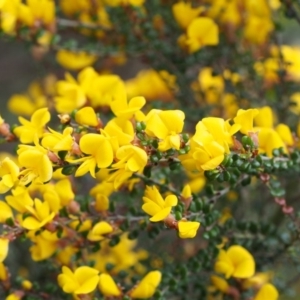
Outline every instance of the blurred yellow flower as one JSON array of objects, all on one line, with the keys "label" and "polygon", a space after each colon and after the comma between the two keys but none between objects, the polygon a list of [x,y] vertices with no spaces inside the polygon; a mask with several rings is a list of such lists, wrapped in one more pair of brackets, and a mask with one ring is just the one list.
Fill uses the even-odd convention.
[{"label": "blurred yellow flower", "polygon": [[215,264],[215,270],[216,272],[224,274],[227,279],[231,277],[239,278],[244,279],[249,278],[253,276],[255,272],[255,262],[253,257],[246,249],[241,246],[237,245],[232,245],[234,246],[229,247],[227,251],[220,249],[219,255]]},{"label": "blurred yellow flower", "polygon": [[88,106],[78,110],[75,114],[75,120],[78,124],[86,126],[91,126],[95,127],[99,124],[97,115],[96,114],[93,108],[89,106]]},{"label": "blurred yellow flower", "polygon": [[58,279],[59,284],[62,288],[65,293],[71,293],[76,295],[79,294],[88,294],[95,290],[99,281],[98,270],[90,267],[84,266],[78,267],[73,273],[68,267],[64,266],[62,268],[62,274],[59,274]]},{"label": "blurred yellow flower", "polygon": [[219,44],[219,30],[217,24],[211,19],[207,17],[198,17],[191,22],[187,29],[187,40],[186,42],[188,46],[190,53],[196,52],[203,47],[208,45],[211,46]]},{"label": "blurred yellow flower", "polygon": [[9,248],[9,240],[6,238],[2,238],[4,237],[0,238],[0,263],[2,263],[5,259],[7,256]]},{"label": "blurred yellow flower", "polygon": [[133,290],[129,292],[129,295],[133,298],[143,299],[147,299],[153,296],[157,288],[160,283],[161,279],[162,276],[160,271],[152,271],[147,274],[144,277],[137,285]]},{"label": "blurred yellow flower", "polygon": [[34,141],[35,135],[39,138],[43,136],[44,130],[45,125],[49,122],[51,117],[48,108],[42,108],[37,110],[36,110],[31,117],[30,121],[29,121],[22,117],[18,117],[19,121],[22,125],[18,126],[14,129],[14,133],[19,137],[21,142],[26,144],[31,143]]},{"label": "blurred yellow flower", "polygon": [[265,299],[272,300],[277,300],[279,296],[279,294],[275,286],[269,283],[268,283],[264,285],[263,285],[256,295],[255,296],[253,300],[267,300]]},{"label": "blurred yellow flower", "polygon": [[108,297],[115,296],[119,297],[122,293],[120,289],[116,284],[112,277],[108,274],[102,273],[99,277],[99,289],[104,296],[110,296]]},{"label": "blurred yellow flower", "polygon": [[172,5],[172,11],[175,19],[178,24],[179,24],[181,28],[186,29],[193,20],[194,19],[201,13],[205,11],[205,7],[199,7],[193,8],[190,3],[186,3],[182,1],[181,1]]},{"label": "blurred yellow flower", "polygon": [[59,50],[56,55],[56,59],[58,63],[64,67],[65,69],[72,70],[79,70],[89,66],[95,63],[98,58],[96,55],[89,54],[85,52],[75,52],[62,49],[64,50]]},{"label": "blurred yellow flower", "polygon": [[112,232],[113,231],[113,227],[107,222],[103,221],[101,221],[99,222],[93,226],[93,227],[89,232],[87,238],[88,240],[93,241],[99,241],[104,239],[105,238],[104,235],[105,235]]}]

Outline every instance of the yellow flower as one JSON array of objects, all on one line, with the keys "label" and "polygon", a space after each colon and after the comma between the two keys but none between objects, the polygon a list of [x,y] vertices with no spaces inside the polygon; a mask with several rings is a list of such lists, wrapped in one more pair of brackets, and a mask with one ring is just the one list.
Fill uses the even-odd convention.
[{"label": "yellow flower", "polygon": [[157,288],[160,283],[161,279],[162,276],[160,271],[152,271],[147,274],[129,294],[132,298],[146,299],[152,297],[154,294]]},{"label": "yellow flower", "polygon": [[259,113],[255,116],[254,121],[256,125],[256,126],[260,127],[269,128],[273,128],[273,120],[274,118],[272,109],[268,106],[265,106],[258,109],[257,109]]},{"label": "yellow flower", "polygon": [[248,132],[253,130],[253,120],[259,113],[260,112],[256,109],[249,109],[247,110],[239,109],[237,113],[237,115],[234,119],[235,124],[239,124],[241,126],[240,131],[240,132],[244,134],[248,134]]},{"label": "yellow flower", "polygon": [[199,222],[194,222],[181,220],[181,221],[178,222],[178,227],[179,237],[182,238],[193,238],[196,236],[198,228],[199,228],[200,224]]},{"label": "yellow flower", "polygon": [[186,3],[182,1],[181,1],[172,5],[172,11],[175,19],[178,24],[184,29],[186,29],[193,20],[194,19],[201,13],[206,9],[203,7],[192,8],[191,3]]},{"label": "yellow flower", "polygon": [[163,220],[170,214],[172,207],[177,205],[178,200],[176,196],[174,195],[168,195],[164,200],[156,187],[157,186],[147,186],[146,188],[145,195],[143,198],[144,203],[142,207],[142,208],[145,212],[151,216],[150,221],[154,222],[158,222]]},{"label": "yellow flower", "polygon": [[59,239],[56,232],[52,232],[45,230],[44,230],[39,234],[37,236],[35,231],[29,231],[27,235],[34,244],[30,247],[31,256],[34,261],[40,261],[48,258],[54,254],[57,249],[57,242]]},{"label": "yellow flower", "polygon": [[142,149],[138,147],[131,145],[124,145],[118,149],[116,153],[116,157],[119,161],[115,163],[112,166],[113,169],[125,169],[126,171],[135,172],[142,172],[147,163],[148,158],[146,152]]},{"label": "yellow flower", "polygon": [[89,107],[85,107],[77,111],[75,115],[75,120],[78,124],[87,126],[91,126],[95,127],[99,124],[97,115],[96,114],[93,108],[88,106]]},{"label": "yellow flower", "polygon": [[13,213],[9,205],[7,205],[7,203],[3,201],[0,201],[0,223],[5,223],[7,219],[12,218],[13,218]]},{"label": "yellow flower", "polygon": [[23,4],[20,6],[20,10],[19,13],[21,21],[25,23],[28,26],[33,26],[38,22],[47,25],[49,25],[54,22],[55,16],[55,2],[51,0],[27,0],[27,5]]},{"label": "yellow flower", "polygon": [[88,234],[87,239],[91,241],[99,241],[104,239],[106,237],[102,236],[112,232],[113,231],[113,227],[108,223],[104,221],[101,221],[94,225],[92,229],[90,230]]},{"label": "yellow flower", "polygon": [[215,270],[216,272],[224,274],[227,279],[231,277],[239,278],[244,279],[249,278],[253,276],[255,272],[255,262],[252,255],[244,248],[238,245],[232,245],[227,251],[223,250],[220,250],[219,255],[215,264]]},{"label": "yellow flower", "polygon": [[115,296],[120,296],[122,293],[120,289],[116,284],[113,279],[109,274],[102,273],[99,277],[99,289],[104,296],[110,296],[108,297]]},{"label": "yellow flower", "polygon": [[273,300],[277,300],[279,296],[279,294],[275,286],[269,283],[263,285],[256,295],[253,300],[266,300],[264,299]]},{"label": "yellow flower", "polygon": [[56,55],[56,58],[57,62],[65,68],[71,70],[77,70],[82,69],[91,65],[95,63],[98,57],[94,55],[86,53],[87,52],[73,52],[68,50],[62,49],[64,50],[59,50]]},{"label": "yellow flower", "polygon": [[113,75],[100,75],[91,68],[86,68],[78,74],[78,79],[82,88],[83,88],[90,101],[92,107],[106,106],[110,106],[114,98],[115,99],[119,99],[119,104],[125,102],[126,102],[126,92],[125,88],[124,83],[119,76]]},{"label": "yellow flower", "polygon": [[60,204],[63,206],[65,206],[67,205],[74,199],[75,195],[72,189],[72,187],[71,183],[69,179],[63,179],[55,183],[54,188],[55,191],[58,195],[60,200]]},{"label": "yellow flower", "polygon": [[[146,101],[144,97],[138,96],[140,97],[135,97],[128,101],[127,100],[126,94],[125,93],[125,97],[120,95],[120,97],[112,99],[112,100],[110,104],[111,109],[116,116],[124,118],[129,119],[135,114],[139,112],[141,108],[145,105]],[[124,87],[124,93],[125,91],[125,85]]]},{"label": "yellow flower", "polygon": [[50,207],[48,202],[43,202],[35,197],[34,202],[34,207],[32,206],[26,206],[27,211],[32,215],[27,217],[22,221],[22,227],[29,230],[36,230],[42,227],[49,222],[54,218],[55,214],[54,212],[51,212]]},{"label": "yellow flower", "polygon": [[98,193],[96,196],[95,209],[98,212],[100,212],[108,210],[109,206],[109,198],[106,196],[102,194]]},{"label": "yellow flower", "polygon": [[3,281],[7,280],[8,276],[8,273],[6,268],[4,264],[2,263],[0,263],[0,281]]},{"label": "yellow flower", "polygon": [[7,34],[13,35],[14,33],[17,21],[19,6],[20,8],[20,0],[7,0],[3,2],[0,8],[1,14],[0,28]]},{"label": "yellow flower", "polygon": [[188,46],[190,54],[191,53],[195,52],[207,45],[217,45],[219,42],[219,32],[217,24],[211,19],[207,17],[200,17],[193,20],[190,24],[187,29],[187,40],[186,42]]},{"label": "yellow flower", "polygon": [[42,87],[38,82],[34,81],[30,85],[26,94],[14,94],[8,101],[8,109],[13,113],[17,115],[25,115],[29,116],[33,114],[37,109],[47,106],[47,98],[43,91]]},{"label": "yellow flower", "polygon": [[170,110],[164,111],[153,109],[148,113],[145,120],[146,126],[145,132],[149,135],[156,137],[160,139],[159,146],[159,151],[165,151],[171,148],[180,149],[180,138],[179,134],[182,130],[184,125],[184,120],[185,116],[183,112],[179,110]]},{"label": "yellow flower", "polygon": [[131,142],[134,138],[134,129],[132,123],[128,120],[121,118],[114,118],[108,122],[105,127],[101,132],[103,132],[110,137],[114,137],[117,139],[119,147],[120,146],[127,145],[131,143]]},{"label": "yellow flower", "polygon": [[76,269],[74,273],[67,267],[63,265],[62,270],[62,274],[59,274],[58,279],[59,284],[62,288],[65,293],[71,293],[76,295],[79,294],[87,294],[94,291],[99,281],[99,277],[98,273],[99,273],[96,269],[86,266],[82,266]]},{"label": "yellow flower", "polygon": [[214,286],[220,291],[224,293],[226,293],[229,289],[229,285],[226,280],[225,280],[222,278],[218,276],[213,275],[212,277],[211,275],[211,281]]},{"label": "yellow flower", "polygon": [[82,176],[88,172],[90,172],[91,176],[95,178],[95,167],[101,168],[105,168],[110,166],[113,161],[113,150],[109,140],[102,135],[96,134],[90,133],[92,134],[85,134],[80,140],[79,145],[81,151],[89,156],[84,157],[77,160],[73,160],[72,162],[82,162],[82,163],[75,173],[75,176]]},{"label": "yellow flower", "polygon": [[63,151],[70,151],[74,142],[74,140],[72,136],[73,131],[73,127],[66,127],[62,133],[57,132],[48,127],[49,132],[44,134],[43,138],[41,143],[43,147],[48,149],[54,152]]},{"label": "yellow flower", "polygon": [[28,143],[32,143],[36,135],[39,139],[43,135],[44,131],[44,127],[50,120],[50,114],[48,110],[48,108],[42,108],[37,110],[33,113],[33,114],[30,121],[29,121],[22,117],[19,117],[19,121],[22,125],[17,127],[14,129],[14,133],[19,137],[21,142],[26,144]]},{"label": "yellow flower", "polygon": [[6,193],[7,191],[11,189],[18,180],[19,172],[19,168],[8,156],[1,161],[0,162],[0,194]]},{"label": "yellow flower", "polygon": [[254,15],[250,15],[247,20],[244,31],[244,35],[245,39],[254,44],[256,44],[260,45],[266,42],[269,35],[274,29],[274,25],[271,19],[269,18],[263,17],[259,17]]},{"label": "yellow flower", "polygon": [[12,195],[9,195],[5,198],[9,206],[10,206],[20,213],[24,213],[27,212],[26,206],[33,206],[33,201],[29,194],[29,193],[28,189],[22,186],[19,186],[12,190]]},{"label": "yellow flower", "polygon": [[2,263],[5,259],[7,256],[9,248],[9,240],[6,238],[0,238],[0,263]]},{"label": "yellow flower", "polygon": [[[57,82],[56,87],[58,96],[54,97],[55,102],[55,106],[56,110],[60,113],[71,113],[75,109],[82,107],[87,101],[85,93],[83,87],[81,87],[71,75],[67,73],[65,76],[66,80],[62,80]],[[80,76],[81,72],[80,74],[77,76]]]},{"label": "yellow flower", "polygon": [[50,160],[47,155],[48,151],[39,145],[37,140],[35,142],[35,146],[19,145],[18,154],[18,158],[20,166],[26,168],[21,171],[19,176],[20,178],[20,182],[22,185],[26,185],[30,183],[35,180],[41,183],[45,183],[51,180],[53,172],[52,164]]},{"label": "yellow flower", "polygon": [[144,4],[145,0],[105,0],[105,3],[110,6],[116,6],[125,5],[142,6]]}]

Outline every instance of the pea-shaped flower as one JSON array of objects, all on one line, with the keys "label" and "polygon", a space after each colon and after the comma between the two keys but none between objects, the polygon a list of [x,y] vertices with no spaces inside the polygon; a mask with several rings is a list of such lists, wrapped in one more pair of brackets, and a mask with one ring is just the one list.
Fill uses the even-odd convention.
[{"label": "pea-shaped flower", "polygon": [[0,163],[0,194],[5,193],[13,187],[14,185],[18,180],[19,171],[19,167],[11,160],[7,157],[1,162]]},{"label": "pea-shaped flower", "polygon": [[159,151],[165,151],[171,148],[180,149],[180,138],[179,134],[182,130],[184,125],[184,121],[185,115],[182,111],[178,110],[163,111],[155,109],[152,109],[148,114],[145,120],[146,124],[146,133],[151,136],[161,139],[159,143]]},{"label": "pea-shaped flower", "polygon": [[176,196],[174,195],[168,195],[164,200],[161,195],[155,186],[151,187],[147,186],[145,194],[145,197],[143,197],[144,204],[143,204],[142,208],[145,212],[151,216],[150,221],[154,222],[158,222],[164,220],[170,213],[173,206],[177,205],[178,200]]},{"label": "pea-shaped flower", "polygon": [[182,238],[194,238],[196,235],[199,228],[200,224],[199,222],[185,221],[182,220],[178,222],[178,227],[179,237]]},{"label": "pea-shaped flower", "polygon": [[85,135],[81,138],[79,143],[80,149],[83,153],[87,154],[88,156],[75,160],[70,162],[82,162],[82,163],[75,173],[75,176],[82,176],[88,172],[90,172],[91,176],[95,178],[95,169],[96,167],[100,168],[104,168],[109,167],[113,160],[113,149],[108,139],[103,136],[104,135],[90,133]]},{"label": "pea-shaped flower", "polygon": [[159,271],[152,271],[147,274],[129,294],[132,298],[147,299],[153,296],[155,292],[157,287],[159,284],[161,280],[161,272]]},{"label": "pea-shaped flower", "polygon": [[99,274],[98,276],[99,271],[93,268],[85,266],[82,266],[76,269],[74,273],[67,267],[63,265],[62,269],[62,273],[58,277],[58,282],[61,287],[65,293],[80,294],[87,294],[93,291],[96,287],[99,281]]},{"label": "pea-shaped flower", "polygon": [[236,278],[240,278],[244,279],[249,278],[254,275],[255,271],[255,262],[253,257],[246,249],[241,246],[237,245],[233,245],[226,251],[221,249],[215,265],[215,271],[224,274],[226,278],[230,278],[231,276]]},{"label": "pea-shaped flower", "polygon": [[254,300],[266,300],[264,299],[273,300],[277,300],[279,296],[279,294],[277,290],[274,285],[268,283],[264,285],[263,285],[254,298]]},{"label": "pea-shaped flower", "polygon": [[104,237],[103,235],[110,233],[113,231],[113,227],[108,223],[104,221],[101,221],[94,225],[94,226],[89,232],[87,239],[91,241],[99,241],[104,239]]}]

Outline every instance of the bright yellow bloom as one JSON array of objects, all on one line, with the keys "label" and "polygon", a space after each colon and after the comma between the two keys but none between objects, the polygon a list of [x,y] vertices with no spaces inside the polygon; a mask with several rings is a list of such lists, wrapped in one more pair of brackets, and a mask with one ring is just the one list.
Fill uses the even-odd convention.
[{"label": "bright yellow bloom", "polygon": [[219,42],[219,32],[217,24],[211,19],[207,17],[200,17],[193,20],[190,24],[187,29],[187,40],[186,42],[188,46],[190,54],[191,53],[195,52],[207,45],[217,45]]},{"label": "bright yellow bloom", "polygon": [[110,296],[108,297],[115,296],[120,296],[122,293],[120,289],[116,284],[113,279],[109,274],[102,273],[99,277],[99,289],[104,296]]},{"label": "bright yellow bloom", "polygon": [[28,280],[23,280],[22,283],[22,287],[26,290],[30,290],[32,288],[33,284]]},{"label": "bright yellow bloom", "polygon": [[179,134],[182,130],[184,125],[184,120],[185,116],[183,112],[179,110],[170,110],[164,111],[153,109],[148,113],[145,120],[146,126],[145,132],[150,136],[156,137],[160,139],[159,146],[159,151],[165,151],[171,148],[180,149],[180,138]]},{"label": "bright yellow bloom", "polygon": [[88,172],[90,172],[91,176],[95,178],[95,171],[96,167],[101,168],[106,168],[110,166],[113,161],[113,149],[108,139],[102,135],[98,134],[94,134],[85,134],[80,140],[79,145],[81,151],[89,156],[84,157],[77,160],[73,160],[72,162],[82,162],[82,163],[75,173],[75,176],[82,176]]},{"label": "bright yellow bloom", "polygon": [[129,98],[135,97],[137,96],[142,95],[148,100],[146,101],[160,99],[167,101],[173,100],[173,94],[172,90],[176,90],[176,77],[164,70],[158,71],[151,69],[141,70],[134,78],[130,79],[125,82],[127,94]]},{"label": "bright yellow bloom", "polygon": [[0,263],[2,263],[5,259],[7,256],[9,248],[9,240],[6,238],[0,238]]},{"label": "bright yellow bloom", "polygon": [[15,30],[16,24],[17,24],[18,10],[20,6],[20,0],[6,0],[2,1],[0,8],[1,16],[0,24],[0,28],[7,34],[13,35]]},{"label": "bright yellow bloom", "polygon": [[111,166],[114,169],[125,169],[126,171],[135,172],[142,172],[147,163],[148,157],[146,152],[142,149],[136,146],[130,145],[124,145],[118,149],[116,153],[116,158],[119,160]]},{"label": "bright yellow bloom", "polygon": [[57,242],[59,239],[56,232],[52,232],[45,230],[44,230],[39,234],[37,236],[35,231],[29,231],[27,235],[34,244],[30,247],[31,256],[34,261],[39,261],[44,260],[52,256],[57,250]]},{"label": "bright yellow bloom", "polygon": [[96,114],[93,108],[88,106],[89,107],[85,107],[77,111],[75,115],[75,120],[78,124],[87,126],[91,126],[95,127],[99,124],[97,115]]},{"label": "bright yellow bloom", "polygon": [[224,274],[227,279],[231,277],[239,278],[244,279],[249,278],[253,276],[255,272],[255,262],[253,256],[244,248],[238,245],[235,245],[230,247],[227,251],[223,250],[220,250],[219,255],[215,264],[215,270],[216,272]]},{"label": "bright yellow bloom", "polygon": [[91,68],[86,68],[78,74],[78,79],[82,88],[83,88],[90,101],[92,107],[110,106],[114,99],[118,102],[117,106],[121,103],[126,102],[126,92],[125,88],[124,83],[119,76],[113,75],[100,75]]},{"label": "bright yellow bloom", "polygon": [[248,132],[253,130],[253,121],[255,117],[259,114],[259,111],[256,109],[250,109],[246,110],[240,109],[239,111],[238,109],[237,115],[234,119],[235,124],[239,124],[241,126],[240,131],[240,132],[244,134],[248,134]]},{"label": "bright yellow bloom", "polygon": [[121,118],[114,118],[108,122],[105,127],[101,132],[103,132],[108,136],[112,138],[116,138],[119,146],[127,145],[131,143],[134,138],[134,129],[132,123],[128,120]]},{"label": "bright yellow bloom", "polygon": [[52,164],[50,160],[47,155],[48,151],[39,145],[37,140],[35,142],[35,146],[19,145],[18,154],[18,158],[20,166],[26,168],[20,172],[20,182],[22,185],[26,185],[30,183],[35,180],[41,183],[45,183],[51,180],[53,172]]},{"label": "bright yellow bloom", "polygon": [[5,193],[10,190],[18,180],[19,172],[19,167],[8,157],[7,157],[3,159],[5,160],[0,161],[0,194],[1,194]]},{"label": "bright yellow bloom", "polygon": [[95,269],[90,267],[84,266],[77,268],[74,273],[67,267],[63,265],[62,269],[62,273],[58,277],[58,282],[61,287],[65,293],[71,293],[76,295],[79,294],[87,294],[94,291],[99,281],[99,277],[98,273],[100,273]]},{"label": "bright yellow bloom", "polygon": [[21,21],[25,23],[26,25],[30,27],[34,26],[37,22],[47,25],[49,25],[54,22],[55,16],[55,2],[52,0],[27,0],[26,3],[28,5],[22,4],[20,5],[19,9],[20,9],[19,13]]},{"label": "bright yellow bloom", "polygon": [[61,206],[65,206],[69,204],[72,200],[74,200],[75,195],[72,189],[72,187],[71,183],[69,179],[63,179],[55,183],[54,188],[55,192],[58,194],[60,201]]},{"label": "bright yellow bloom", "polygon": [[258,109],[257,109],[259,113],[255,116],[254,121],[256,125],[256,126],[260,127],[269,128],[273,128],[273,120],[274,118],[272,109],[268,106],[265,106]]},{"label": "bright yellow bloom", "polygon": [[161,279],[162,276],[160,271],[152,271],[147,274],[129,294],[132,298],[146,299],[152,297],[154,294],[157,288],[160,283]]},{"label": "bright yellow bloom", "polygon": [[102,236],[112,232],[113,230],[113,228],[108,222],[102,221],[94,225],[92,229],[90,230],[88,234],[87,239],[91,241],[99,241],[104,239],[106,237]]},{"label": "bright yellow bloom", "polygon": [[3,201],[0,201],[0,223],[5,223],[5,221],[9,218],[13,218],[13,213],[9,205],[7,205],[7,203]]},{"label": "bright yellow bloom", "polygon": [[182,1],[181,1],[172,5],[172,11],[175,19],[178,24],[184,29],[186,29],[193,20],[194,19],[201,13],[206,9],[203,7],[192,8],[191,3],[186,3]]},{"label": "bright yellow bloom", "polygon": [[22,221],[22,227],[23,227],[29,230],[36,230],[42,227],[53,219],[55,215],[55,212],[51,212],[50,207],[48,202],[43,202],[37,198],[35,198],[34,201],[34,207],[32,206],[26,206],[27,211],[32,215],[27,217]]},{"label": "bright yellow bloom", "polygon": [[22,117],[19,117],[19,121],[22,125],[17,127],[14,129],[14,133],[19,137],[21,142],[26,144],[28,143],[32,143],[36,135],[39,139],[43,135],[44,131],[44,127],[50,120],[50,114],[48,110],[48,108],[42,108],[37,110],[33,113],[33,114],[30,121],[29,121]]},{"label": "bright yellow bloom", "polygon": [[269,283],[263,285],[256,295],[253,300],[267,300],[265,299],[272,300],[277,300],[279,296],[279,294],[275,286]]},{"label": "bright yellow bloom", "polygon": [[63,49],[64,50],[59,50],[56,55],[56,58],[57,62],[65,68],[71,70],[79,70],[89,66],[95,63],[98,58],[97,56],[83,52],[75,52]]},{"label": "bright yellow bloom", "polygon": [[74,140],[72,136],[73,131],[73,127],[66,127],[62,133],[57,132],[49,128],[47,129],[51,132],[44,133],[42,141],[41,143],[43,147],[50,150],[54,152],[63,151],[70,151],[74,142]]},{"label": "bright yellow bloom", "polygon": [[194,222],[181,220],[181,221],[178,222],[178,227],[179,237],[182,238],[194,238],[196,235],[199,228],[200,224],[199,222]]},{"label": "bright yellow bloom", "polygon": [[33,201],[29,194],[29,193],[28,189],[22,186],[19,186],[12,190],[12,195],[9,195],[5,198],[9,206],[10,206],[20,213],[24,213],[27,212],[27,206],[33,206]]},{"label": "bright yellow bloom", "polygon": [[57,91],[58,96],[54,98],[55,102],[55,106],[56,110],[60,113],[71,113],[73,110],[81,107],[86,103],[87,99],[84,90],[76,81],[71,75],[67,73],[65,76],[65,80],[58,81],[56,85]]},{"label": "bright yellow bloom", "polygon": [[170,214],[172,207],[177,205],[178,200],[176,196],[174,195],[168,195],[164,200],[156,187],[157,186],[147,186],[146,188],[145,195],[143,198],[144,203],[142,207],[142,208],[145,212],[151,216],[150,221],[154,222],[158,222],[163,220]]},{"label": "bright yellow bloom", "polygon": [[[145,98],[140,96],[141,97],[136,97],[132,98],[128,103],[127,98],[128,97],[120,97],[113,99],[110,105],[111,109],[116,116],[124,118],[129,119],[135,114],[139,112],[141,108],[145,105],[146,101]],[[125,90],[125,85],[124,87],[124,92]]]}]

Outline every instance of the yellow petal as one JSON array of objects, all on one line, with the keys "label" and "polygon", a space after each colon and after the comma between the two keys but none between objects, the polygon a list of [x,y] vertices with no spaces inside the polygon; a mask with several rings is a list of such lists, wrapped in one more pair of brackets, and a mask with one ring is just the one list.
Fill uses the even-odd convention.
[{"label": "yellow petal", "polygon": [[160,283],[162,277],[161,272],[157,271],[151,271],[145,276],[137,286],[130,294],[131,297],[134,298],[146,299],[151,297],[155,294],[156,289]]},{"label": "yellow petal", "polygon": [[119,296],[121,295],[121,291],[120,290],[114,281],[112,277],[108,274],[101,273],[99,280],[99,288],[101,292],[104,296]]}]

